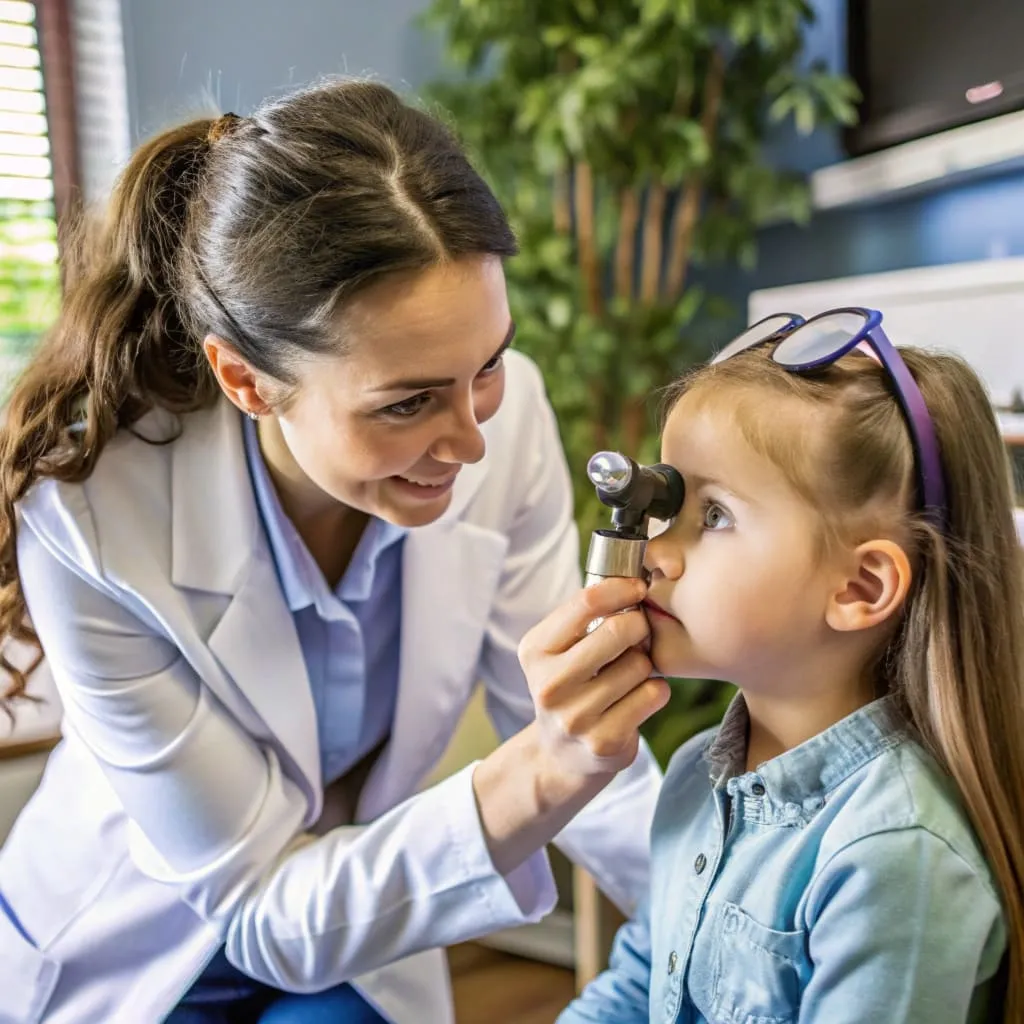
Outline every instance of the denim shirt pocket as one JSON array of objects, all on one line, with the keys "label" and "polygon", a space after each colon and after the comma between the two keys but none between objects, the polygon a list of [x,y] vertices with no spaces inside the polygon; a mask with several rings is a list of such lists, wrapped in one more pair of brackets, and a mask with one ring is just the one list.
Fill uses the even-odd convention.
[{"label": "denim shirt pocket", "polygon": [[760,924],[735,903],[721,902],[709,907],[695,941],[689,982],[690,996],[695,1006],[711,1024],[793,1024],[798,1018],[802,992],[810,976],[805,933],[801,931],[778,931]]}]

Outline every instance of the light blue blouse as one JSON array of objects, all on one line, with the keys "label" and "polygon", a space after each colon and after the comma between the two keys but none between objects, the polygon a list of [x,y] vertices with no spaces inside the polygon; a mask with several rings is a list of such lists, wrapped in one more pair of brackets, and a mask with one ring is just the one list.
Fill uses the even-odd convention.
[{"label": "light blue blouse", "polygon": [[397,696],[401,619],[401,553],[406,529],[371,518],[345,573],[333,591],[282,508],[260,450],[255,422],[244,419],[245,449],[256,500],[286,602],[292,613],[304,657],[316,711],[323,780],[325,786],[345,772],[380,743],[390,732]]}]

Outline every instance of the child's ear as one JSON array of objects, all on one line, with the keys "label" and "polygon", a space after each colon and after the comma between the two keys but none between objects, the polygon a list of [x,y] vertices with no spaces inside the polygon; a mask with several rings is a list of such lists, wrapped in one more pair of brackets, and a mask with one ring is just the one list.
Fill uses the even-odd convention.
[{"label": "child's ear", "polygon": [[830,596],[826,612],[826,621],[833,630],[844,632],[868,629],[881,624],[893,617],[901,608],[911,585],[912,573],[908,557],[900,545],[890,540],[879,539],[863,543],[853,551],[840,584]]}]

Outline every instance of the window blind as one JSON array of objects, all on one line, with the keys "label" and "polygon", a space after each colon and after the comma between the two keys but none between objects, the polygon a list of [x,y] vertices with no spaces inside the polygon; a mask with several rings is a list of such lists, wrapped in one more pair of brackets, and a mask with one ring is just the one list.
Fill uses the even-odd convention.
[{"label": "window blind", "polygon": [[74,54],[75,116],[81,194],[86,204],[102,203],[109,193],[113,180],[128,158],[130,150],[129,115],[121,4],[120,0],[72,0],[71,14]]},{"label": "window blind", "polygon": [[35,5],[24,0],[0,0],[0,374],[17,366],[27,350],[55,318],[59,296],[58,252],[51,159]]}]

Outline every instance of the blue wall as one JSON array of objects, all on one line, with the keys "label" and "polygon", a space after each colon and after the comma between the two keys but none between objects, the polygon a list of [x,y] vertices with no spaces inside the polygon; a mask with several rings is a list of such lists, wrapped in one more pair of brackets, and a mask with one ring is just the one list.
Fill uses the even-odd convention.
[{"label": "blue wall", "polygon": [[421,32],[414,19],[426,6],[426,0],[134,0],[122,0],[124,39],[132,136],[137,141],[171,122],[193,116],[212,100],[221,108],[244,115],[263,99],[328,73],[374,74],[396,87],[415,89],[438,72],[439,56],[437,41]]},{"label": "blue wall", "polygon": [[1024,174],[1020,171],[944,189],[925,195],[871,206],[819,213],[808,228],[800,229],[787,224],[762,231],[759,266],[752,279],[757,287],[919,266],[1020,255],[1024,254]]},{"label": "blue wall", "polygon": [[[1024,255],[1024,172],[1018,171],[963,184],[944,187],[926,194],[859,207],[818,213],[806,229],[783,224],[760,232],[760,257],[754,273],[714,274],[734,297],[745,296],[749,290],[819,279],[945,263]],[[844,68],[846,0],[812,0],[819,19],[807,37],[806,60],[823,59],[832,68]],[[786,165],[809,171],[843,158],[837,133],[819,133],[812,139],[799,139],[788,131],[772,143],[773,155]]]}]

